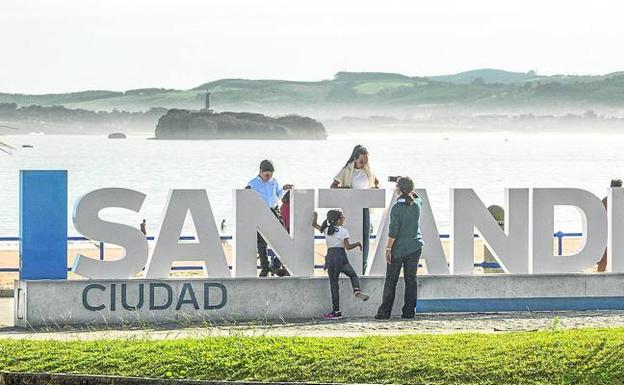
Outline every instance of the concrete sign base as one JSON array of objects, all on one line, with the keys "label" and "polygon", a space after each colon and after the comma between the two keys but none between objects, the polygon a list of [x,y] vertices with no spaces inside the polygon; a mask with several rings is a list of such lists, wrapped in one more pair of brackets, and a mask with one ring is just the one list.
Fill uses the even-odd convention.
[{"label": "concrete sign base", "polygon": [[[327,277],[301,278],[283,277],[279,278],[168,279],[164,280],[137,279],[119,280],[53,280],[17,281],[15,287],[15,326],[24,327],[97,324],[116,325],[130,323],[165,323],[241,321],[320,318],[322,314],[332,309]],[[495,274],[479,276],[424,276],[418,278],[418,301],[417,312],[478,312],[624,309],[624,274],[606,274],[501,275]],[[369,301],[363,303],[353,297],[348,279],[344,278],[340,281],[341,309],[346,317],[373,317],[381,300],[384,277],[361,277],[361,286],[371,297]],[[394,312],[400,312],[403,298],[403,283],[399,281]]]}]

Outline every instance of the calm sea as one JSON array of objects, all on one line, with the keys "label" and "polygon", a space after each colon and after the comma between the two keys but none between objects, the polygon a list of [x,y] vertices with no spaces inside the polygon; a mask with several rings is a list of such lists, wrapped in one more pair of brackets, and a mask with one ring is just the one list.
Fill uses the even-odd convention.
[{"label": "calm sea", "polygon": [[[392,188],[386,181],[389,175],[408,175],[414,178],[417,186],[426,188],[441,232],[447,232],[449,219],[449,187],[474,188],[486,205],[503,204],[504,187],[576,187],[585,189],[604,197],[611,177],[624,177],[624,136],[606,135],[569,136],[558,135],[479,134],[405,135],[331,136],[327,141],[156,141],[137,136],[122,140],[109,140],[104,137],[86,136],[4,136],[1,140],[18,148],[11,157],[0,154],[0,236],[18,236],[18,182],[20,169],[65,169],[69,171],[70,221],[73,204],[79,196],[97,188],[114,186],[135,189],[148,194],[140,214],[117,209],[104,210],[103,217],[138,226],[142,218],[147,219],[148,231],[153,235],[160,220],[169,188],[199,188],[207,190],[218,224],[223,218],[230,227],[233,221],[232,204],[232,189],[244,187],[249,180],[256,175],[259,162],[265,158],[273,159],[277,170],[275,176],[281,183],[291,183],[300,188],[324,188],[330,185],[334,176],[345,163],[354,145],[360,143],[369,148],[371,165],[384,186]],[[556,230],[580,231],[580,215],[571,208],[556,209]],[[374,222],[380,218],[381,213],[378,209],[373,215]],[[20,148],[24,144],[31,144],[34,148]],[[70,223],[70,234],[77,233]],[[185,231],[190,232],[190,220]]]}]

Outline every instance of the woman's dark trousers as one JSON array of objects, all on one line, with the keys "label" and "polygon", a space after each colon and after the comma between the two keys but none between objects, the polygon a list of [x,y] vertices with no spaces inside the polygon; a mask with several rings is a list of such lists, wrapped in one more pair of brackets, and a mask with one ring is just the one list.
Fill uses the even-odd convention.
[{"label": "woman's dark trousers", "polygon": [[[260,277],[266,277],[270,270],[270,266],[268,258],[267,249],[268,246],[266,240],[257,232],[257,250],[261,268]],[[274,208],[271,208],[271,210],[276,217],[277,217],[280,222],[282,222],[278,206]]]},{"label": "woman's dark trousers", "polygon": [[351,284],[354,290],[360,288],[359,279],[351,264],[349,262],[344,248],[338,247],[333,247],[328,249],[326,257],[326,266],[329,277],[331,295],[333,307],[333,311],[339,311],[339,277],[342,272],[349,277],[351,281]]},{"label": "woman's dark trousers", "polygon": [[363,227],[362,250],[362,254],[363,268],[362,272],[364,273],[366,272],[368,255],[369,254],[370,236],[371,236],[370,229],[371,224],[370,219],[370,208],[363,208]]},{"label": "woman's dark trousers", "polygon": [[261,269],[260,276],[267,276],[270,269],[267,252],[267,243],[261,235],[257,232],[257,249],[260,262]]},{"label": "woman's dark trousers", "polygon": [[386,275],[382,299],[382,303],[378,310],[377,315],[386,318],[390,317],[395,298],[396,288],[401,269],[403,267],[405,286],[404,305],[402,309],[402,314],[404,318],[414,318],[417,299],[417,290],[416,275],[422,248],[416,252],[402,257],[393,257],[391,264],[387,265]]}]

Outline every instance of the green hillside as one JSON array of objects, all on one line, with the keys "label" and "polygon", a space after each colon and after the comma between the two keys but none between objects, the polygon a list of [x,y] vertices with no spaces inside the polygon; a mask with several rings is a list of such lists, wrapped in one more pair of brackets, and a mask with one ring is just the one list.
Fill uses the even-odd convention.
[{"label": "green hillside", "polygon": [[514,84],[524,83],[528,81],[535,81],[545,78],[542,76],[537,75],[533,70],[526,73],[505,71],[496,69],[477,69],[450,75],[433,76],[429,77],[430,79],[440,81],[462,84],[470,84],[480,79],[485,83],[491,83]]},{"label": "green hillside", "polygon": [[371,73],[339,72],[330,80],[307,82],[276,80],[224,79],[206,83],[189,90],[177,90],[153,88],[122,92],[108,91],[90,91],[62,94],[32,95],[12,94],[0,94],[0,103],[15,103],[20,106],[31,105],[51,106],[60,105],[73,109],[104,110],[146,111],[153,107],[197,109],[203,107],[206,92],[211,92],[214,108],[221,111],[232,110],[269,111],[273,110],[299,112],[327,110],[339,108],[364,108],[368,109],[407,108],[422,106],[440,106],[492,108],[526,106],[546,107],[551,106],[567,106],[590,107],[595,106],[624,107],[624,72],[595,76],[571,76],[565,75],[541,76],[532,71],[526,73],[512,72],[493,69],[480,69],[452,75],[425,77],[413,77],[391,73]]}]

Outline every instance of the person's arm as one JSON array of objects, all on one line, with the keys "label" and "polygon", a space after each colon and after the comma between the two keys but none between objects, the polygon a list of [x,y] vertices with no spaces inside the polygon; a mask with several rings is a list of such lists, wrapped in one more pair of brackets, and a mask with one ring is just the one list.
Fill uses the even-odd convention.
[{"label": "person's arm", "polygon": [[369,187],[372,188],[379,188],[379,181],[377,177],[375,175],[370,165],[365,166],[365,170],[369,178],[369,184],[371,179],[372,179],[373,185]]},{"label": "person's arm", "polygon": [[343,167],[339,172],[334,178],[330,188],[345,188],[345,182],[347,170],[347,167]]},{"label": "person's arm", "polygon": [[606,271],[607,261],[607,251],[605,250],[601,259],[598,264],[597,268],[597,272],[604,272]]},{"label": "person's arm", "polygon": [[[597,266],[597,272],[604,272],[606,271],[607,261],[607,251],[606,248]],[[608,197],[605,197],[602,199],[602,203],[606,211],[607,209],[608,211]]]},{"label": "person's arm", "polygon": [[273,182],[273,186],[274,192],[276,197],[281,200],[281,199],[285,193],[285,191],[280,185],[278,181],[274,179]]},{"label": "person's arm", "polygon": [[316,230],[321,231],[321,227],[318,223],[318,213],[316,212],[314,212],[313,217],[313,221],[312,225]]},{"label": "person's arm", "polygon": [[254,186],[257,178],[252,178],[246,185],[245,189],[253,189],[255,190]]},{"label": "person's arm", "polygon": [[387,263],[387,264],[391,264],[392,260],[392,254],[391,256],[392,247],[395,241],[395,238],[389,236],[388,239],[385,256]]},{"label": "person's arm", "polygon": [[396,205],[392,207],[390,215],[390,220],[388,236],[388,240],[386,248],[386,260],[389,265],[392,261],[392,248],[399,230],[400,224],[400,218],[397,211],[397,207]]},{"label": "person's arm", "polygon": [[346,250],[350,250],[355,248],[358,247],[362,252],[362,246],[361,242],[350,243],[349,240],[349,238],[344,238],[343,243],[344,241],[344,246]]}]

